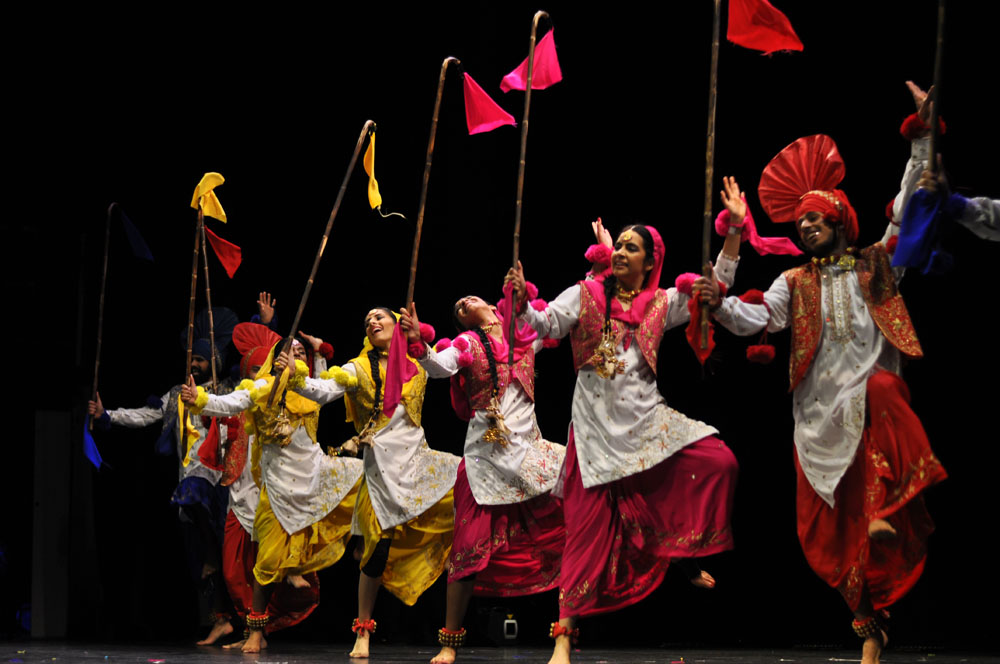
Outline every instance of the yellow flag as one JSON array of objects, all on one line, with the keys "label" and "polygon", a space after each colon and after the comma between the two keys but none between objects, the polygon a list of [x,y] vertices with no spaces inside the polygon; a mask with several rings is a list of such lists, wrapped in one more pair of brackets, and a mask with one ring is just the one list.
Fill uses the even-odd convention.
[{"label": "yellow flag", "polygon": [[227,218],[219,200],[214,192],[214,188],[224,183],[224,177],[220,174],[216,172],[210,172],[205,174],[201,180],[195,188],[191,203],[191,208],[198,209],[200,202],[204,215],[217,219],[225,223]]},{"label": "yellow flag", "polygon": [[382,202],[374,172],[374,166],[375,134],[371,133],[369,141],[369,144],[363,159],[363,165],[365,172],[369,175],[368,192],[368,197],[371,208],[374,209],[379,208]]},{"label": "yellow flag", "polygon": [[[178,395],[178,430],[182,432],[181,437],[184,456],[181,463],[184,467],[188,466],[190,461],[189,454],[192,445],[198,441],[200,434],[191,424],[189,418],[190,407],[182,402],[180,395]],[[183,411],[185,415],[184,421],[181,421],[180,413]]]}]

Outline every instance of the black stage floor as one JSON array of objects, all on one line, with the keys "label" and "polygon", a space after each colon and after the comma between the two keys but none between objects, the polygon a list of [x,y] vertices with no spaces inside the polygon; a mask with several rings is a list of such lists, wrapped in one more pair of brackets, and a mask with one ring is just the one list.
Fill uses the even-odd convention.
[{"label": "black stage floor", "polygon": [[[365,660],[349,659],[344,645],[296,644],[283,643],[262,653],[253,655],[213,647],[138,645],[99,645],[32,641],[28,642],[0,644],[0,663],[65,663],[87,662],[111,664],[130,662],[145,664],[170,664],[184,662],[220,664],[282,664],[350,662],[360,664]],[[860,652],[824,649],[767,650],[741,649],[664,649],[650,650],[613,650],[583,649],[574,653],[573,661],[582,664],[733,664],[773,663],[822,664],[860,661]],[[881,657],[884,664],[924,663],[929,664],[984,664],[998,661],[996,654],[967,654],[943,652],[890,649]],[[528,664],[546,664],[552,651],[535,648],[467,648],[460,652],[459,663],[514,662]],[[427,662],[437,652],[426,646],[381,646],[369,661],[373,664],[390,664]]]}]

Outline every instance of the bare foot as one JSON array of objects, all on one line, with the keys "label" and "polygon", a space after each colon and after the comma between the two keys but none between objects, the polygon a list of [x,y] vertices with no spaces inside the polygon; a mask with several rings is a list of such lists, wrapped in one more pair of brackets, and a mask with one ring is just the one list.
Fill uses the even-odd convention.
[{"label": "bare foot", "polygon": [[362,629],[357,632],[356,642],[353,649],[349,654],[349,657],[354,658],[369,658],[369,644],[370,636],[368,632]]},{"label": "bare foot", "polygon": [[552,656],[548,664],[570,664],[571,641],[569,636],[561,635],[555,638],[555,644]]},{"label": "bare foot", "polygon": [[456,650],[450,647],[442,646],[441,650],[435,657],[430,660],[430,664],[452,664],[456,661],[457,654]]},{"label": "bare foot", "polygon": [[204,563],[201,576],[202,580],[206,579],[217,571],[217,569],[215,566],[208,563]]},{"label": "bare foot", "polygon": [[208,636],[204,639],[197,642],[197,645],[210,645],[215,643],[221,637],[231,634],[234,630],[228,620],[217,620],[213,626]]},{"label": "bare foot", "polygon": [[869,523],[868,530],[868,534],[870,538],[879,541],[891,540],[897,536],[897,532],[888,521],[881,519],[874,519]]},{"label": "bare foot", "polygon": [[716,583],[715,579],[708,572],[701,570],[698,576],[692,577],[690,580],[691,584],[698,588],[707,589],[711,589],[715,587]]},{"label": "bare foot", "polygon": [[301,575],[288,575],[285,579],[287,583],[295,588],[302,589],[311,587],[310,583]]},{"label": "bare foot", "polygon": [[874,636],[870,637],[865,640],[863,646],[863,651],[861,664],[880,664],[880,656],[887,642],[887,635],[885,631],[880,631],[882,637]]},{"label": "bare foot", "polygon": [[246,642],[245,638],[241,640],[230,644],[222,645],[223,649],[242,649],[242,648]]},{"label": "bare foot", "polygon": [[259,652],[267,647],[267,643],[263,636],[263,631],[259,630],[251,630],[249,637],[246,640],[242,647],[242,652],[247,653],[257,653]]}]

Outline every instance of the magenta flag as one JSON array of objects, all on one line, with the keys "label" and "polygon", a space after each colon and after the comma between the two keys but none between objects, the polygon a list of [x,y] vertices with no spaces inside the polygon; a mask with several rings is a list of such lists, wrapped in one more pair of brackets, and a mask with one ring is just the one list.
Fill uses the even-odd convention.
[{"label": "magenta flag", "polygon": [[728,20],[727,38],[735,44],[769,54],[778,51],[803,51],[803,45],[785,15],[766,0],[730,0]]},{"label": "magenta flag", "polygon": [[469,134],[485,133],[504,125],[517,126],[514,117],[505,111],[473,80],[469,74],[464,73],[464,91],[467,123]]},{"label": "magenta flag", "polygon": [[[544,89],[562,80],[561,69],[557,58],[555,45],[553,36],[554,30],[550,30],[536,45],[532,75],[532,90],[539,90]],[[506,93],[513,89],[522,91],[526,90],[528,59],[526,58],[517,68],[504,77],[500,85],[502,91]]]}]

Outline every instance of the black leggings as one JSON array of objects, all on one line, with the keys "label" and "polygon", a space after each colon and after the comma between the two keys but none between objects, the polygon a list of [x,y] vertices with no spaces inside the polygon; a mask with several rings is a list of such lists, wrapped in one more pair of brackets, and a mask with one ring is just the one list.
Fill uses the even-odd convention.
[{"label": "black leggings", "polygon": [[386,538],[379,541],[367,564],[362,567],[362,572],[367,576],[373,578],[381,577],[385,569],[392,539]]}]

